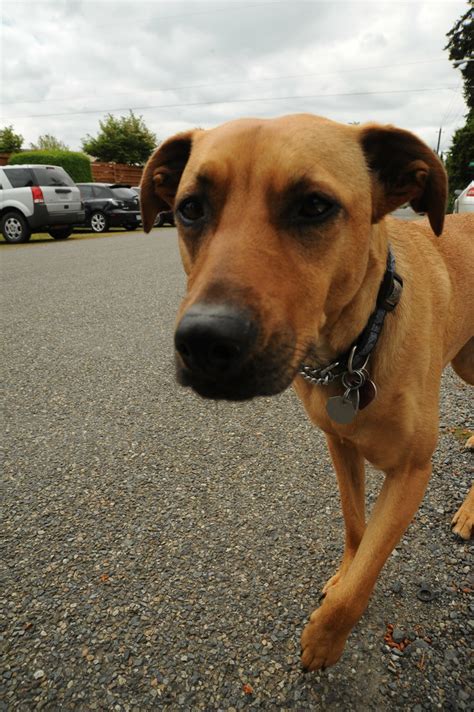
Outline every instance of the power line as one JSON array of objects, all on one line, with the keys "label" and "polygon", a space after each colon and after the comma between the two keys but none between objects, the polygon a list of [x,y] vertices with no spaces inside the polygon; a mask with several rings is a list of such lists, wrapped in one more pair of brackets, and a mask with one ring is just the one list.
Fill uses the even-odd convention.
[{"label": "power line", "polygon": [[296,100],[320,98],[329,98],[349,96],[362,96],[386,94],[397,94],[451,90],[455,87],[433,87],[431,88],[426,88],[395,90],[332,93],[305,95],[291,95],[279,97],[269,97],[247,98],[231,100],[217,101],[205,101],[159,105],[117,107],[106,109],[91,109],[79,111],[56,113],[49,113],[6,117],[10,120],[50,117],[59,117],[103,113],[110,113],[120,111],[144,111],[152,109],[161,109],[191,107],[209,105],[220,105],[244,103],[274,101]]},{"label": "power line", "polygon": [[[151,93],[176,91],[193,89],[212,88],[218,86],[225,86],[242,85],[301,78],[320,77],[336,76],[354,72],[393,68],[444,61],[444,58],[419,60],[397,64],[375,65],[324,73],[309,73],[286,75],[277,75],[249,80],[241,80],[235,81],[223,80],[211,83],[177,86],[151,90],[139,90],[131,93]],[[78,101],[91,99],[90,95],[81,97],[51,99],[29,100],[2,102],[3,106],[32,103],[51,103],[59,101]],[[109,96],[118,96],[129,95],[131,92],[120,92],[107,95]]]},{"label": "power line", "polygon": [[446,110],[440,123],[441,127],[446,123],[454,105],[459,98],[459,93],[457,93],[461,90],[463,83],[460,79],[456,87],[456,91],[452,95],[448,103]]}]

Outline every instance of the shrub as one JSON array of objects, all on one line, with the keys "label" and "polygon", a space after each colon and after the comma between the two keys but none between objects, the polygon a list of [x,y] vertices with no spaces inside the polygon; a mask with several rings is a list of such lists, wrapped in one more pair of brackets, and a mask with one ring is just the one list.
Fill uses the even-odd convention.
[{"label": "shrub", "polygon": [[93,182],[89,158],[84,153],[58,150],[50,151],[40,150],[38,151],[26,151],[19,153],[13,153],[9,159],[9,164],[43,164],[62,166],[75,182]]}]

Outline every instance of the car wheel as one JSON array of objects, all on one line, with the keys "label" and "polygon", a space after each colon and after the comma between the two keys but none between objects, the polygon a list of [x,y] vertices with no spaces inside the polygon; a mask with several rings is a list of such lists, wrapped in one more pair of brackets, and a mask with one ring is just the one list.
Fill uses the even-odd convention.
[{"label": "car wheel", "polygon": [[155,225],[157,227],[162,227],[164,223],[163,217],[160,215],[159,214],[156,220]]},{"label": "car wheel", "polygon": [[31,236],[31,230],[26,220],[20,212],[12,211],[4,214],[1,220],[1,231],[5,240],[10,243],[23,243],[28,241]]},{"label": "car wheel", "polygon": [[107,231],[109,226],[109,222],[105,214],[101,211],[95,211],[91,213],[90,221],[90,225],[93,232],[98,233],[102,233]]},{"label": "car wheel", "polygon": [[49,232],[50,236],[54,238],[56,240],[63,240],[68,238],[72,233],[72,229],[68,228],[57,228],[55,229],[50,229]]}]

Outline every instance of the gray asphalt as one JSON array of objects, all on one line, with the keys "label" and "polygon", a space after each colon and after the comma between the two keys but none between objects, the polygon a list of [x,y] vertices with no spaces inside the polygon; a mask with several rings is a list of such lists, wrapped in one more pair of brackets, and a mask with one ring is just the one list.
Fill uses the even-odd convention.
[{"label": "gray asphalt", "polygon": [[[1,371],[5,382],[2,523],[4,585],[1,594],[2,684],[0,709],[229,710],[248,708],[313,710],[472,709],[468,656],[474,618],[469,585],[470,547],[450,534],[449,521],[465,495],[472,472],[472,457],[462,449],[463,430],[471,426],[469,389],[448,370],[442,384],[441,435],[431,485],[417,517],[385,567],[367,611],[351,635],[340,663],[324,673],[303,675],[298,664],[300,632],[325,580],[333,573],[342,551],[343,532],[334,476],[322,435],[310,426],[293,392],[240,405],[205,402],[174,384],[172,342],[175,312],[184,288],[174,229],[161,229],[148,236],[139,233],[94,239],[0,247],[2,339]],[[383,642],[389,624],[401,629],[411,643],[400,656]],[[368,504],[372,504],[381,479],[378,473],[368,471]],[[430,601],[419,601],[420,585],[431,591]]]}]

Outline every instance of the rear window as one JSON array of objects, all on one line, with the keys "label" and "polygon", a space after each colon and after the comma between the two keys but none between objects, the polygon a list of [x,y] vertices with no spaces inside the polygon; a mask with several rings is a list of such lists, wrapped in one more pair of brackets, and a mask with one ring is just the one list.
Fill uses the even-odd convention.
[{"label": "rear window", "polygon": [[44,167],[36,167],[33,169],[37,183],[36,184],[42,187],[55,186],[71,186],[75,185],[70,177],[63,168],[56,166],[51,167],[46,166]]},{"label": "rear window", "polygon": [[117,198],[124,199],[137,199],[137,193],[129,188],[111,188],[113,193]]},{"label": "rear window", "polygon": [[9,181],[14,188],[30,187],[36,184],[31,170],[23,168],[9,168],[5,167],[4,171]]}]

